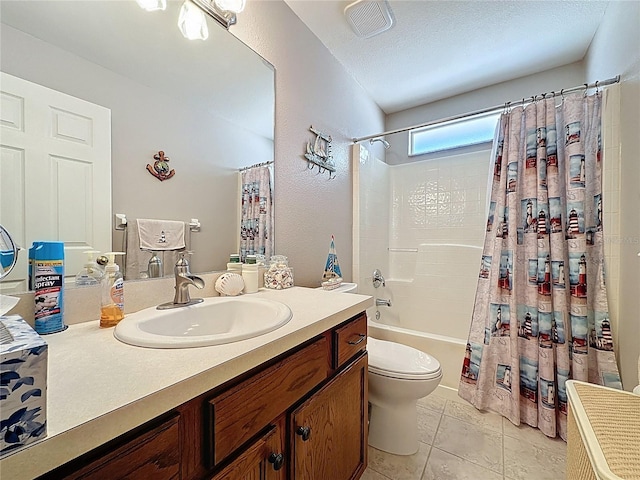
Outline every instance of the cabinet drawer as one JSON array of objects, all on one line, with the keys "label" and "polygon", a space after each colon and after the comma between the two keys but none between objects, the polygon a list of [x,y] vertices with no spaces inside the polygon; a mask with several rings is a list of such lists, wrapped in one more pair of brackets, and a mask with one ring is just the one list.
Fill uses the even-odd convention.
[{"label": "cabinet drawer", "polygon": [[263,435],[234,460],[214,476],[211,480],[284,480],[287,470],[287,463],[284,450],[285,441],[284,434],[284,416],[280,421],[274,425]]},{"label": "cabinet drawer", "polygon": [[205,406],[208,416],[207,430],[205,434],[207,442],[206,451],[209,468],[217,465],[231,453],[251,438],[321,382],[325,380],[329,374],[327,337],[321,337],[315,342],[249,378],[232,388],[209,400]]},{"label": "cabinet drawer", "polygon": [[349,322],[333,331],[333,337],[334,350],[333,361],[333,368],[338,368],[355,355],[366,348],[367,330],[366,314],[362,314]]},{"label": "cabinet drawer", "polygon": [[134,439],[125,443],[116,449],[65,478],[70,479],[108,479],[112,480],[121,479],[150,478],[157,480],[168,480],[180,477],[180,460],[181,454],[179,434],[180,427],[179,422],[180,417],[176,415],[158,426]]}]

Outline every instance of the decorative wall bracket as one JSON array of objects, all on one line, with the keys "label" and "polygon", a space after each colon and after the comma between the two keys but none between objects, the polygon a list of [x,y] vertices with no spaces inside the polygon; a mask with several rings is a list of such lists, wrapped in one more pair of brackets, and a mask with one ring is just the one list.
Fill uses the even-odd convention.
[{"label": "decorative wall bracket", "polygon": [[313,170],[317,165],[318,169],[318,173],[322,173],[329,172],[329,178],[331,179],[335,178],[335,174],[336,168],[333,161],[331,153],[331,147],[332,137],[321,132],[315,129],[312,125],[309,130],[316,135],[315,140],[307,142],[306,149],[304,156],[308,163],[308,169]]},{"label": "decorative wall bracket", "polygon": [[153,165],[147,164],[146,168],[152,175],[161,181],[167,180],[174,176],[175,170],[169,168],[168,162],[170,158],[165,156],[164,151],[160,151],[152,157],[156,160]]}]

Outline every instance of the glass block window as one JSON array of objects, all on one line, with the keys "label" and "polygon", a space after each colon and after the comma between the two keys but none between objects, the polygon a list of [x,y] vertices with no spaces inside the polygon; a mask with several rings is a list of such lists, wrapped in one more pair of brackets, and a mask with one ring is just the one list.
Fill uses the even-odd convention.
[{"label": "glass block window", "polygon": [[452,121],[431,126],[414,129],[409,132],[409,156],[414,156],[485,143],[493,141],[496,125],[502,112],[496,112]]}]

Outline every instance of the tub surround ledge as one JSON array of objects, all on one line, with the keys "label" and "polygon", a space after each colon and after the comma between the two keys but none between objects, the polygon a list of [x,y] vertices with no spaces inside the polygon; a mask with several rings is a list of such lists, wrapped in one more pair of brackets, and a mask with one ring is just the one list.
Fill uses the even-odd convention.
[{"label": "tub surround ledge", "polygon": [[277,330],[258,337],[224,345],[181,349],[152,349],[127,345],[114,338],[112,329],[99,329],[97,320],[69,326],[67,331],[45,337],[49,347],[48,408],[46,438],[7,455],[0,460],[0,476],[16,480],[33,478],[49,471],[240,375],[309,340],[372,306],[372,297],[354,294],[348,295],[299,287],[278,291],[261,290],[253,296],[272,299],[287,304],[293,312],[292,321]]}]

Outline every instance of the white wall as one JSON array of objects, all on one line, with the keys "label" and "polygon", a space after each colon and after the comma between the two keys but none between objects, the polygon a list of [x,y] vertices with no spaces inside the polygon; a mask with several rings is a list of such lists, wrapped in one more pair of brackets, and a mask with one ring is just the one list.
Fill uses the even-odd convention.
[{"label": "white wall", "polygon": [[639,383],[637,367],[640,354],[640,261],[636,254],[640,251],[640,213],[638,209],[640,202],[640,163],[637,156],[640,148],[640,61],[640,2],[609,2],[605,16],[594,38],[585,58],[586,72],[586,81],[591,82],[621,74],[620,94],[615,100],[620,113],[618,122],[614,122],[610,131],[605,131],[605,161],[613,156],[618,157],[620,164],[619,172],[608,172],[612,182],[619,182],[619,218],[609,236],[605,222],[605,238],[609,237],[611,244],[605,246],[614,257],[618,257],[619,271],[608,272],[618,275],[616,289],[609,297],[610,303],[617,303],[611,310],[618,313],[618,359],[624,388],[629,390]]},{"label": "white wall", "polygon": [[[275,237],[277,254],[287,255],[295,271],[296,285],[319,286],[327,257],[331,234],[335,235],[336,247],[345,280],[352,280],[352,205],[351,138],[383,130],[383,113],[358,84],[283,1],[249,0],[245,9],[238,17],[238,23],[229,30],[276,67],[275,188]],[[314,137],[308,129],[311,125],[333,137],[333,156],[337,166],[336,178],[330,181],[327,174],[319,175],[308,170],[303,156],[306,142]]]}]

